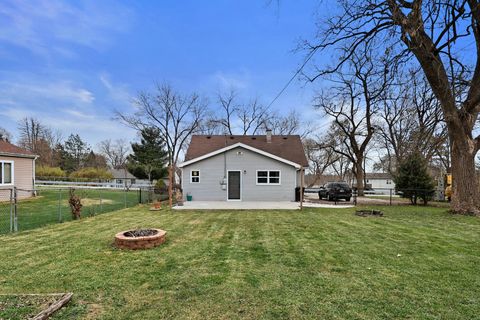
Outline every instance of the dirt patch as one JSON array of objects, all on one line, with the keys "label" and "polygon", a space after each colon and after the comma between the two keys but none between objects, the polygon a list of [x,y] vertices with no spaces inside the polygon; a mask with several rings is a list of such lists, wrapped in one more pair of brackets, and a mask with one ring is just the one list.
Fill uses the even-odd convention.
[{"label": "dirt patch", "polygon": [[[113,204],[116,202],[110,199],[102,199],[100,203],[100,199],[86,198],[81,198],[81,202],[83,206],[88,206],[104,204]],[[69,205],[68,200],[65,200],[65,204],[68,205]]]}]

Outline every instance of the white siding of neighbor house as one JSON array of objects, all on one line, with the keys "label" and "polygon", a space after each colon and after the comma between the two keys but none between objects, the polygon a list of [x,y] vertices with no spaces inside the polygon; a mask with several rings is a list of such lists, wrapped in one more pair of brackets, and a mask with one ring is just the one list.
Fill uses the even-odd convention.
[{"label": "white siding of neighbor house", "polygon": [[381,179],[375,178],[377,179],[367,179],[367,184],[371,185],[372,189],[393,189],[395,188],[395,184],[392,179]]},{"label": "white siding of neighbor house", "polygon": [[[297,169],[292,166],[267,157],[246,149],[239,147],[226,152],[226,170],[237,170],[241,171],[241,201],[293,201],[295,197],[295,188],[297,185]],[[182,170],[182,178],[183,194],[185,198],[187,194],[192,195],[194,201],[223,201],[227,200],[227,189],[223,190],[220,184],[224,176],[224,154],[222,153],[186,166]],[[256,170],[280,170],[281,180],[280,185],[257,185],[256,174]],[[200,170],[200,183],[191,183],[191,170]]]}]

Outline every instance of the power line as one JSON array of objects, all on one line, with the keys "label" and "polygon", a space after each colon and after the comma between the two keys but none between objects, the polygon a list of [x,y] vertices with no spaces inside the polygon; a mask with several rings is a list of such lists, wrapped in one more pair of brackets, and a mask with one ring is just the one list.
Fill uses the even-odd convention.
[{"label": "power line", "polygon": [[269,109],[273,104],[283,93],[288,87],[291,83],[299,74],[310,60],[313,56],[316,51],[317,51],[318,47],[316,48],[314,48],[309,54],[301,66],[295,73],[288,81],[285,85],[270,103],[268,104],[267,109]]}]

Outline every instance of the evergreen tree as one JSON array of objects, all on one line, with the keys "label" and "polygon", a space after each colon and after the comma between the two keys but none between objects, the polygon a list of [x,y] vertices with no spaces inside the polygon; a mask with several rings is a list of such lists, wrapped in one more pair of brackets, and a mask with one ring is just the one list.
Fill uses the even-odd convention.
[{"label": "evergreen tree", "polygon": [[132,143],[131,146],[134,154],[129,155],[128,160],[127,167],[130,173],[139,178],[147,178],[150,182],[154,179],[160,179],[165,177],[167,173],[167,169],[165,167],[168,155],[164,148],[164,142],[158,129],[153,127],[147,127],[141,131],[141,139],[140,143]]},{"label": "evergreen tree", "polygon": [[90,152],[90,149],[86,142],[83,141],[78,134],[71,134],[64,144],[64,158],[65,168],[61,168],[69,172],[75,171],[83,167],[83,165],[87,158]]},{"label": "evergreen tree", "polygon": [[400,163],[396,173],[394,176],[394,183],[395,181],[397,191],[401,191],[404,197],[409,198],[413,204],[417,204],[417,199],[419,198],[423,200],[425,204],[431,199],[434,193],[434,181],[428,172],[426,159],[419,153],[413,153],[408,156]]}]

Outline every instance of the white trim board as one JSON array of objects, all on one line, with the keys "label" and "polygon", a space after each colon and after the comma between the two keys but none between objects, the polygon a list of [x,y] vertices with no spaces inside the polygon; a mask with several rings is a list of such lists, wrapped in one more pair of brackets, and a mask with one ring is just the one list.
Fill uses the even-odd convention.
[{"label": "white trim board", "polygon": [[239,142],[230,146],[225,147],[196,158],[184,162],[178,165],[178,167],[182,168],[189,165],[227,151],[240,147],[262,155],[278,161],[292,166],[298,169],[302,167],[301,165],[272,154],[267,152],[250,146]]}]

